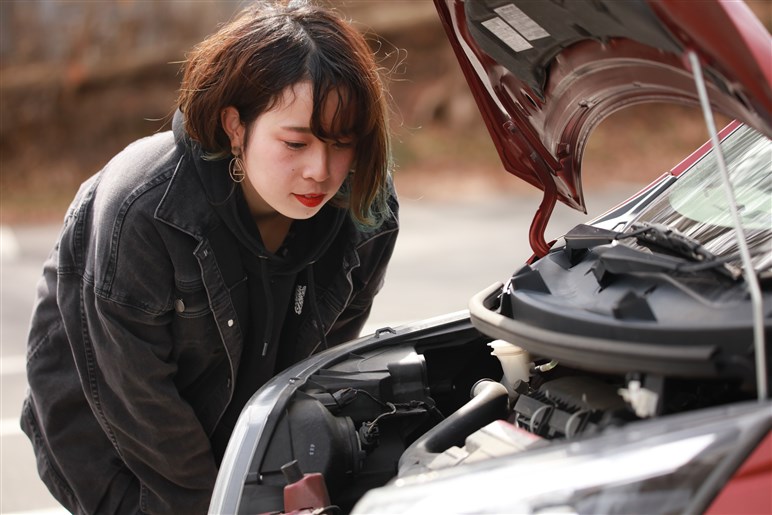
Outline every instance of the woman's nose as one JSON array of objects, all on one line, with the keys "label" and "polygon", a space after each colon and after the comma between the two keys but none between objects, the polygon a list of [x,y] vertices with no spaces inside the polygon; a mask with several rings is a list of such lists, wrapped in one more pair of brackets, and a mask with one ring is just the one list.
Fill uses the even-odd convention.
[{"label": "woman's nose", "polygon": [[309,156],[309,160],[304,169],[304,178],[313,180],[317,182],[322,182],[328,179],[330,175],[330,154],[327,145],[321,144],[323,145],[318,145],[316,151]]}]

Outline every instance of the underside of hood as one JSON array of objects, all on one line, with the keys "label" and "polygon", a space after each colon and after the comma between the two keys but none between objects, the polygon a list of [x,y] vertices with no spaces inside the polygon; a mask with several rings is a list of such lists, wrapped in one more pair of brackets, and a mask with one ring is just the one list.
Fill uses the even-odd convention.
[{"label": "underside of hood", "polygon": [[772,37],[744,3],[734,1],[704,0],[696,3],[680,0],[435,0],[439,15],[506,170],[544,191],[544,198],[532,224],[530,234],[531,245],[537,255],[545,255],[550,246],[544,241],[544,231],[557,199],[575,209],[586,211],[581,182],[581,159],[590,133],[605,118],[624,107],[647,102],[667,102],[699,106],[698,94],[687,55],[692,50],[700,60],[713,110],[746,123],[770,137],[772,128]]}]

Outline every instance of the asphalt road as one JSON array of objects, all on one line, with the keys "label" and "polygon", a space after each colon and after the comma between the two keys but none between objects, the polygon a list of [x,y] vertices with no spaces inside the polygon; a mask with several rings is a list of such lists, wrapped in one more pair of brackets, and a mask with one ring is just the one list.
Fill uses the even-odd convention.
[{"label": "asphalt road", "polygon": [[[375,328],[418,320],[445,313],[466,309],[469,297],[496,281],[505,281],[531,254],[527,238],[529,223],[540,201],[537,195],[490,198],[484,201],[433,201],[401,197],[401,233],[390,267],[384,288],[377,298],[366,331],[371,333]],[[24,366],[27,327],[41,266],[58,232],[58,226],[0,228],[0,455],[2,459],[0,471],[0,513],[64,513],[39,481],[30,444],[19,428],[18,418],[26,387]],[[629,184],[588,196],[588,216],[558,205],[548,231],[547,240],[558,236],[573,226],[601,213],[638,189]]]}]

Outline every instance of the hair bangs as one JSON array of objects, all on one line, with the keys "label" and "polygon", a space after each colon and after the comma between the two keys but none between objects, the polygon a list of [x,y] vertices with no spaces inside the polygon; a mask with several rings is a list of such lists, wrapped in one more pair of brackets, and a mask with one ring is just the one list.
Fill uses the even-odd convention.
[{"label": "hair bangs", "polygon": [[313,134],[320,139],[331,141],[342,141],[366,134],[372,130],[364,115],[367,111],[365,102],[361,101],[359,95],[353,95],[350,89],[346,86],[330,84],[318,85],[314,84],[314,103],[310,122]]}]

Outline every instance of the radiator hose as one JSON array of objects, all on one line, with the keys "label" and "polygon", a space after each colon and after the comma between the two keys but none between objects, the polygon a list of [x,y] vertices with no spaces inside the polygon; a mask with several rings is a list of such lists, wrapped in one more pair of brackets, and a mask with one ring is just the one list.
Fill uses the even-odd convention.
[{"label": "radiator hose", "polygon": [[426,471],[428,465],[439,454],[453,446],[463,446],[466,437],[493,421],[507,417],[508,394],[507,390],[501,383],[488,379],[484,379],[475,384],[472,390],[472,399],[459,409],[416,440],[401,456],[398,467],[398,476],[402,477]]}]

